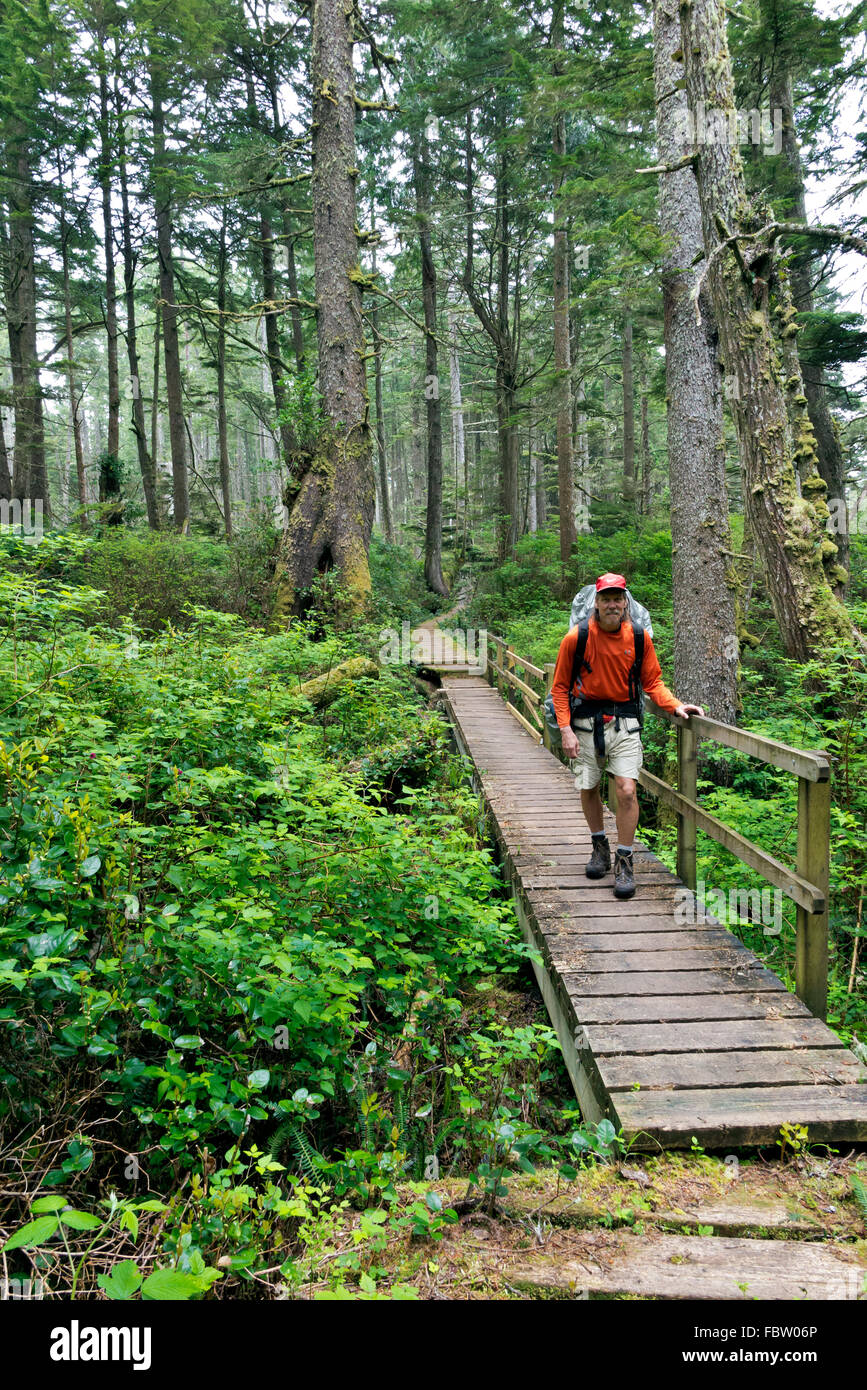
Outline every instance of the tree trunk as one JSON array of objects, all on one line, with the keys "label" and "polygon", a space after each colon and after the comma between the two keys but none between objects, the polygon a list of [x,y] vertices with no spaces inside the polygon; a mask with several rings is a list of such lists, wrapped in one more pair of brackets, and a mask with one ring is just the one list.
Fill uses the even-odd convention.
[{"label": "tree trunk", "polygon": [[280,353],[277,310],[273,307],[277,298],[274,262],[274,247],[272,226],[268,217],[263,213],[260,218],[261,255],[263,290],[263,299],[266,307],[263,315],[270,382],[274,400],[284,465],[288,473],[292,472],[295,442],[292,427],[280,418],[285,407],[285,390],[283,380],[283,366]]},{"label": "tree trunk", "polygon": [[109,94],[104,31],[100,25],[97,33],[100,107],[99,122],[100,156],[98,174],[101,191],[105,266],[108,398],[107,429],[107,451],[115,459],[119,459],[119,431],[120,397],[118,355],[117,290],[114,258],[115,254],[111,202],[111,184],[112,154],[109,118]]},{"label": "tree trunk", "polygon": [[[815,436],[818,472],[826,484],[828,499],[838,499],[840,514],[846,515],[845,466],[839,434],[835,428],[828,404],[821,366],[801,362],[806,406]],[[790,207],[786,216],[807,224],[804,177],[794,120],[794,109],[791,77],[775,53],[774,67],[769,86],[769,103],[771,111],[780,110],[782,114],[782,150],[789,176]],[[814,307],[810,255],[802,254],[793,256],[789,266],[789,279],[794,306],[799,314],[812,312]],[[834,536],[838,549],[837,561],[842,569],[849,570],[849,543],[847,530],[839,529]],[[833,586],[840,597],[845,590],[845,583],[841,581]]]},{"label": "tree trunk", "polygon": [[34,222],[31,196],[32,182],[29,145],[21,121],[9,120],[10,133],[6,142],[9,227],[6,284],[7,323],[10,347],[14,420],[14,439],[12,497],[20,500],[41,501],[45,518],[50,515],[46,468],[42,396],[37,353],[37,304],[35,270]]},{"label": "tree trunk", "polygon": [[649,415],[647,373],[647,362],[642,359],[641,366],[640,424],[641,451],[641,475],[640,512],[645,518],[649,514],[651,493],[651,459],[649,429]]},{"label": "tree trunk", "polygon": [[[386,540],[390,543],[394,544],[394,529],[388,477],[384,422],[382,376],[382,346],[379,325],[378,301],[375,297],[371,313],[371,321],[374,355],[375,404],[376,408],[376,435],[378,462],[380,503],[382,519],[382,527]],[[375,278],[377,273],[375,248],[372,255],[372,277]],[[371,219],[371,231],[375,229],[372,198]]]},{"label": "tree trunk", "polygon": [[[136,262],[133,250],[126,157],[126,140],[124,126],[124,111],[117,71],[114,73],[114,95],[117,118],[116,130],[118,174],[121,197],[121,204],[127,356],[132,396],[132,424],[149,525],[152,530],[160,530],[161,524],[156,483],[156,455],[148,452],[144,407],[137,340],[137,328],[135,306],[135,274]],[[158,339],[157,335],[154,392],[154,402],[157,397]],[[119,66],[119,53],[114,59]]]},{"label": "tree trunk", "polygon": [[290,318],[296,363],[299,373],[303,370],[305,363],[302,320],[298,302],[298,289],[294,245],[294,237],[291,232],[290,219],[288,212],[283,216],[283,227],[286,240],[287,272],[287,287],[290,299]]},{"label": "tree trunk", "polygon": [[[778,351],[771,332],[767,295],[775,246],[759,230],[766,225],[767,213],[747,200],[739,148],[732,140],[702,142],[697,147],[696,164],[706,257],[705,270],[716,315],[726,373],[733,386],[732,410],[744,473],[744,495],[763,560],[771,599],[787,655],[802,661],[853,635],[851,621],[829,586],[829,574],[838,582],[837,549],[826,533],[825,485],[813,465],[799,497],[795,474],[799,458],[816,453],[810,424],[796,439],[792,436]],[[734,116],[735,106],[723,0],[698,0],[681,11],[686,88],[690,109],[721,112],[723,121]],[[803,396],[800,372],[790,383],[793,396]]]},{"label": "tree trunk", "polygon": [[635,502],[635,433],[634,410],[633,349],[633,326],[631,313],[627,311],[624,317],[622,348],[623,447],[623,477],[622,492],[625,505],[630,512],[634,510]]},{"label": "tree trunk", "polygon": [[[74,446],[79,514],[79,522],[83,529],[88,529],[85,469],[79,414],[79,400],[77,389],[73,341],[73,329],[69,269],[69,252],[68,247],[69,233],[64,204],[65,194],[62,184],[62,174],[58,168],[58,185],[60,201],[60,234],[63,286],[67,371],[69,395],[69,416]],[[100,501],[106,500],[100,491]]]},{"label": "tree trunk", "polygon": [[[449,337],[449,367],[450,401],[452,432],[452,448],[456,479],[460,479],[463,492],[462,542],[461,551],[465,553],[467,537],[468,484],[465,433],[459,360],[457,341],[457,318],[450,307],[447,314]],[[456,537],[458,528],[457,506],[456,505],[455,530]]]},{"label": "tree trunk", "polygon": [[224,529],[227,539],[231,540],[233,536],[231,491],[225,384],[226,344],[225,321],[226,297],[227,247],[227,208],[223,204],[218,263],[217,307],[218,311],[217,338],[217,381],[218,403],[217,415],[219,472],[223,506]]},{"label": "tree trunk", "polygon": [[[564,565],[568,562],[576,539],[572,426],[571,360],[569,330],[569,274],[567,230],[560,207],[560,192],[565,176],[565,112],[559,108],[555,113],[553,131],[554,213],[553,248],[553,296],[554,358],[556,382],[557,422],[558,493],[560,544],[560,558]],[[564,47],[564,0],[554,0],[551,39],[552,48],[558,53]],[[556,75],[561,71],[562,64],[555,58],[553,70]]]},{"label": "tree trunk", "polygon": [[173,526],[179,531],[185,529],[189,519],[189,495],[186,428],[184,418],[177,312],[175,300],[171,213],[171,181],[166,165],[166,152],[162,84],[161,76],[152,64],[150,71],[154,156],[153,176],[159,270],[159,289],[162,311],[163,346],[173,483]]},{"label": "tree trunk", "polygon": [[277,608],[279,612],[297,611],[316,573],[336,565],[352,611],[362,608],[370,591],[368,552],[374,512],[375,492],[369,427],[359,259],[356,226],[355,88],[353,62],[352,12],[339,0],[313,0],[312,28],[313,154],[312,201],[320,392],[327,423],[306,462],[290,480],[285,494],[289,517],[278,563]]},{"label": "tree trunk", "polygon": [[[701,272],[694,263],[703,246],[699,193],[692,167],[660,175],[660,230],[667,244],[662,267],[666,364],[667,428],[671,506],[675,687],[681,699],[702,705],[712,717],[733,724],[738,706],[738,649],[736,611],[736,580],[727,551],[731,551],[723,433],[723,408],[716,322],[706,287],[699,297],[702,319],[699,326],[691,296]],[[687,105],[681,62],[673,56],[681,47],[680,21],[673,0],[656,0],[654,11],[654,65],[659,163],[674,164],[692,148],[683,138]]]},{"label": "tree trunk", "polygon": [[429,152],[423,135],[413,147],[412,161],[421,257],[423,307],[425,330],[426,461],[427,491],[424,576],[429,587],[445,597],[449,592],[442,573],[442,495],[443,473],[441,406],[438,369],[436,286],[436,272],[432,254],[429,215]]},{"label": "tree trunk", "polygon": [[0,502],[9,502],[12,497],[12,482],[3,421],[0,415]]}]

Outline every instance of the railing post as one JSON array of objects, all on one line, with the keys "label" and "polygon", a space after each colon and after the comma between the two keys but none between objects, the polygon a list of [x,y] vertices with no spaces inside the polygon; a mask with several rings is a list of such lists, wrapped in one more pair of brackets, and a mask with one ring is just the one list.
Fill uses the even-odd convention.
[{"label": "railing post", "polygon": [[498,640],[496,644],[497,654],[495,664],[498,674],[496,680],[497,690],[502,698],[503,693],[503,688],[504,682],[502,677],[503,667],[503,644]]},{"label": "railing post", "polygon": [[[543,667],[545,674],[545,693],[544,700],[546,700],[552,689],[555,666],[555,662],[546,662]],[[546,748],[552,751],[552,742],[551,733],[546,719],[544,720],[543,735],[543,741]]]},{"label": "railing post", "polygon": [[796,963],[796,994],[816,1017],[825,1020],[827,1008],[829,856],[830,852],[830,780],[814,781],[799,777],[798,790],[797,872],[823,892],[825,899],[824,912],[812,914],[799,905],[797,910]]},{"label": "railing post", "polygon": [[[697,750],[698,740],[694,729],[687,724],[677,724],[678,791],[695,802],[697,790]],[[678,812],[677,859],[677,874],[686,886],[695,893],[697,884],[696,855],[697,838],[695,817],[687,812]]]},{"label": "railing post", "polygon": [[[505,666],[507,671],[514,673],[515,665],[515,655],[513,646],[510,644],[506,647],[505,660]],[[506,699],[507,703],[517,703],[514,699],[514,688],[508,681],[506,684]]]}]

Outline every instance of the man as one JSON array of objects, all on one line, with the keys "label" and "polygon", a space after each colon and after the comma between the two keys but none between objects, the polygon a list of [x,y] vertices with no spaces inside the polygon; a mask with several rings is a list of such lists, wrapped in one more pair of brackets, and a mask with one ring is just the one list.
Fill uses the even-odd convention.
[{"label": "man", "polygon": [[[572,628],[561,643],[551,691],[566,757],[582,759],[575,779],[580,787],[582,808],[592,835],[592,856],[584,871],[591,880],[601,878],[611,870],[610,848],[603,826],[603,806],[599,789],[602,768],[607,760],[609,774],[615,778],[617,797],[616,819],[618,838],[614,869],[614,893],[617,898],[629,898],[635,893],[633,845],[639,814],[635,783],[643,762],[637,689],[631,689],[630,674],[635,663],[635,637],[629,617],[625,577],[608,573],[596,579],[596,607],[590,619],[586,648],[574,687],[572,681],[579,627]],[[705,713],[701,706],[681,704],[665,685],[650,636],[645,632],[639,684],[658,706],[684,718]],[[581,701],[570,719],[570,689]]]}]

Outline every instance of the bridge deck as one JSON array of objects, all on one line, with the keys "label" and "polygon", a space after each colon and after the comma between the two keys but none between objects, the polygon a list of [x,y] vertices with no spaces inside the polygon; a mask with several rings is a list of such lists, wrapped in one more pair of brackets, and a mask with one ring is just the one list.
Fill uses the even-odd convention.
[{"label": "bridge deck", "polygon": [[[506,709],[500,695],[481,677],[444,675],[442,698],[461,750],[471,761],[476,788],[484,798],[526,939],[538,949],[544,965],[534,968],[584,1115],[591,1123],[607,1116],[638,1148],[689,1147],[694,1136],[705,1148],[773,1143],[786,1121],[808,1126],[810,1140],[830,1142],[867,1140],[867,1073],[861,1063],[734,935],[713,920],[688,926],[674,919],[679,881],[640,840],[635,848],[636,897],[623,903],[613,898],[611,876],[594,883],[583,872],[592,847],[572,775],[562,763],[528,735]],[[606,810],[606,829],[614,834],[613,818]]]}]

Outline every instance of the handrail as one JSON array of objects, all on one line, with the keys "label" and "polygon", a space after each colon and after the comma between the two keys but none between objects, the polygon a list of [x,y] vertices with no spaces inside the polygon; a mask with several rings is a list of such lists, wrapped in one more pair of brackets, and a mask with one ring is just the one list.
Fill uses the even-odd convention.
[{"label": "handrail", "polygon": [[[797,904],[796,963],[796,994],[816,1016],[825,1019],[827,1007],[829,862],[830,850],[830,757],[825,750],[800,750],[773,739],[704,716],[692,715],[687,720],[651,703],[651,708],[677,728],[678,788],[642,770],[638,780],[647,791],[677,811],[677,873],[686,886],[696,892],[696,835],[699,828],[760,874]],[[798,830],[796,870],[790,868],[704,810],[696,800],[698,742],[703,739],[731,748],[798,776]],[[546,722],[540,735],[511,703],[510,695],[518,691],[527,704],[541,705],[553,683],[554,663],[546,663],[543,670],[517,654],[503,638],[488,634],[496,649],[496,660],[488,658],[485,675],[504,697],[508,709],[531,735],[563,759],[562,751],[554,748]],[[545,681],[545,695],[538,694],[514,673],[517,665],[528,675]]]}]

